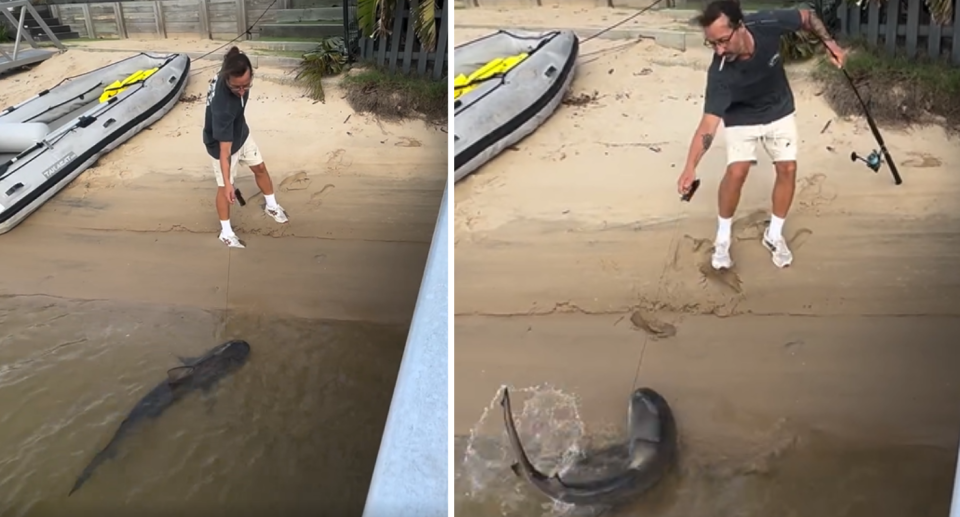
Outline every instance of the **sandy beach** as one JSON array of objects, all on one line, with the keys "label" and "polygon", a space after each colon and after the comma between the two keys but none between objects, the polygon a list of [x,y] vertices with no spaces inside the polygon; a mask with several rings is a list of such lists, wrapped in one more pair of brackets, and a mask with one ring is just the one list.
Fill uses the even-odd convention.
[{"label": "sandy beach", "polygon": [[[390,125],[353,112],[332,84],[325,105],[305,98],[286,70],[259,68],[247,116],[275,183],[278,200],[290,213],[291,223],[281,227],[263,214],[261,197],[249,171],[239,173],[237,185],[250,201],[246,207],[235,206],[231,215],[235,227],[249,248],[231,253],[217,240],[218,222],[214,206],[215,184],[201,140],[206,82],[215,71],[216,61],[197,61],[182,102],[165,117],[96,164],[18,228],[4,236],[4,269],[18,273],[4,276],[0,292],[44,294],[83,299],[120,299],[255,311],[296,316],[402,323],[410,319],[444,184],[446,134],[419,121]],[[0,104],[13,104],[70,75],[96,68],[130,55],[122,52],[88,52],[72,49],[30,71],[4,77]],[[152,50],[197,51],[191,41],[156,41]]]},{"label": "sandy beach", "polygon": [[[530,444],[544,460],[582,448],[585,437],[613,439],[623,431],[627,397],[634,386],[650,386],[664,394],[678,415],[683,451],[679,479],[633,511],[651,515],[794,515],[944,515],[948,509],[960,426],[960,388],[953,369],[960,356],[953,337],[960,328],[960,273],[955,269],[960,179],[950,172],[960,166],[960,144],[935,126],[898,131],[881,128],[905,182],[896,187],[886,167],[875,173],[849,159],[851,150],[864,154],[877,147],[863,119],[838,119],[823,101],[806,65],[790,68],[801,140],[797,194],[785,228],[796,258],[791,269],[777,270],[759,239],[769,213],[773,166],[763,152],[745,187],[734,226],[733,273],[706,274],[716,222],[716,192],[724,164],[724,132],[698,169],[702,184],[691,204],[679,202],[675,184],[701,111],[708,51],[701,48],[680,52],[643,42],[593,40],[583,45],[570,99],[538,131],[455,185],[456,324],[455,430],[458,436],[458,505],[466,515],[481,515],[495,508],[503,515],[563,514],[531,492],[509,480],[509,455],[501,445],[481,447],[483,440],[499,441],[502,427],[494,400],[501,384],[513,387],[525,403],[515,403]],[[517,14],[526,26],[557,26],[550,17],[575,20],[574,10],[546,9],[539,22],[529,9]],[[472,9],[458,24],[510,17]],[[457,45],[490,31],[456,30]]]},{"label": "sandy beach", "polygon": [[[1,236],[0,323],[7,332],[0,340],[0,463],[7,474],[0,482],[0,516],[103,513],[105,508],[144,513],[162,507],[187,515],[360,514],[363,509],[446,180],[446,132],[418,120],[390,124],[352,111],[333,80],[328,84],[325,105],[306,98],[285,69],[257,68],[246,116],[291,222],[281,226],[263,213],[262,200],[249,169],[239,171],[237,183],[248,205],[232,207],[233,226],[248,248],[230,250],[218,240],[219,224],[214,205],[216,183],[201,140],[206,86],[218,62],[197,61],[182,101],[165,117],[106,156],[11,232]],[[230,338],[248,340],[252,349],[248,364],[207,392],[191,394],[126,437],[117,452],[73,497],[65,497],[81,470],[108,441],[133,406],[187,357],[197,357]],[[30,70],[0,77],[0,106],[12,105],[68,77],[129,56],[124,52],[92,52],[74,48]],[[213,44],[167,40],[140,47],[156,51],[209,51]]]}]

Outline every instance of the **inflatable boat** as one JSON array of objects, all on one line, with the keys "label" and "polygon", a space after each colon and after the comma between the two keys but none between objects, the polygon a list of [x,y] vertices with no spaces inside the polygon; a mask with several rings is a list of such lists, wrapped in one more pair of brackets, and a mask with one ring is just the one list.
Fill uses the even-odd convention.
[{"label": "inflatable boat", "polygon": [[552,115],[562,100],[574,76],[579,47],[577,36],[571,31],[528,32],[502,30],[454,48],[454,95],[455,181],[462,179],[498,154],[534,131]]},{"label": "inflatable boat", "polygon": [[0,234],[8,232],[72,181],[101,157],[167,114],[179,100],[186,86],[190,68],[190,59],[185,53],[157,56],[143,53],[84,74],[66,79],[51,89],[42,91],[20,104],[0,110]]}]

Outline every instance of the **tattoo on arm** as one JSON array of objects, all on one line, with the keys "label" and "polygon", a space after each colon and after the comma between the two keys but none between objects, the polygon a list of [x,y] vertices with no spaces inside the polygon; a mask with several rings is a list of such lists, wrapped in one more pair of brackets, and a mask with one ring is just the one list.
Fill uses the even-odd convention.
[{"label": "tattoo on arm", "polygon": [[714,135],[706,133],[701,135],[701,139],[702,137],[703,151],[706,152],[711,146],[713,141]]},{"label": "tattoo on arm", "polygon": [[821,21],[814,12],[807,11],[807,14],[804,18],[803,28],[807,31],[811,32],[824,42],[832,41],[832,36],[826,28],[822,21]]}]

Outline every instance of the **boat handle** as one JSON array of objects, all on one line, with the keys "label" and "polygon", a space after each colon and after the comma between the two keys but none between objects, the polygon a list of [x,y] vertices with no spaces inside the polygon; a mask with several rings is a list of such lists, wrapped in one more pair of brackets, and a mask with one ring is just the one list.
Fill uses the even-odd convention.
[{"label": "boat handle", "polygon": [[112,118],[111,118],[104,122],[103,127],[106,128],[116,122],[116,120]]},{"label": "boat handle", "polygon": [[168,81],[169,84],[172,84],[176,82],[177,78],[176,76],[171,76],[169,80]]},{"label": "boat handle", "polygon": [[553,76],[556,72],[557,68],[551,65],[545,72],[544,75],[549,78]]},{"label": "boat handle", "polygon": [[5,194],[8,197],[15,193],[16,191],[20,189],[24,186],[23,183],[18,183],[13,186],[6,191]]}]

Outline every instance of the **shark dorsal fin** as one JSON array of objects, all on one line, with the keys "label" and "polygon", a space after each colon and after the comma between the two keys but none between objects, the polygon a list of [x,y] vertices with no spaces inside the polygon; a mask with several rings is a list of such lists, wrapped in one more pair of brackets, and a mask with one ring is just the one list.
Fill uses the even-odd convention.
[{"label": "shark dorsal fin", "polygon": [[195,364],[198,360],[198,358],[192,357],[176,356],[176,357],[181,364],[185,366],[191,366]]},{"label": "shark dorsal fin", "polygon": [[168,383],[173,384],[177,384],[185,380],[193,373],[194,369],[192,366],[181,366],[168,370],[167,374],[168,376]]}]

